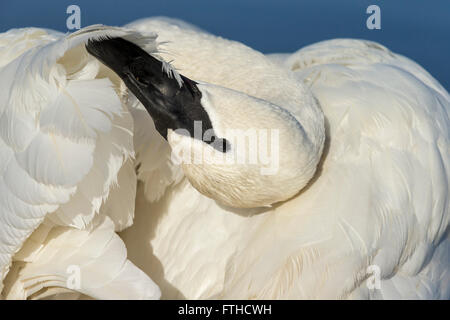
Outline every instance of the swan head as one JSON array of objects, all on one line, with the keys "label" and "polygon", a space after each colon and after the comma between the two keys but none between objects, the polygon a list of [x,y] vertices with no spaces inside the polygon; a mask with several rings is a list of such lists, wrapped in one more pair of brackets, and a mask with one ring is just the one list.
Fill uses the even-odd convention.
[{"label": "swan head", "polygon": [[168,142],[172,149],[172,161],[181,165],[188,180],[198,191],[224,205],[241,208],[266,206],[289,199],[301,190],[313,176],[323,148],[312,141],[294,116],[284,109],[265,101],[228,88],[194,81],[171,70],[164,62],[152,56],[136,45],[121,38],[90,41],[86,46],[89,53],[96,57],[120,76],[129,90],[140,100],[151,116],[158,131]]}]

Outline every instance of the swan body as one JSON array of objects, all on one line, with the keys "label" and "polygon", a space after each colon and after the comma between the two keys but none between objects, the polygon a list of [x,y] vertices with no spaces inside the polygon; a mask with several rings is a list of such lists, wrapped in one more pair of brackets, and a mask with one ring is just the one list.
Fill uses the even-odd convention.
[{"label": "swan body", "polygon": [[[160,285],[165,298],[231,298],[235,299],[274,298],[291,299],[334,298],[448,298],[450,293],[448,273],[450,252],[448,234],[449,204],[449,94],[428,73],[415,63],[375,43],[357,40],[332,40],[309,46],[291,55],[269,59],[243,45],[175,26],[158,19],[149,19],[129,25],[140,32],[153,31],[165,42],[163,57],[172,62],[179,72],[194,79],[220,85],[276,104],[294,114],[302,111],[301,104],[290,103],[288,92],[293,77],[312,91],[325,115],[326,139],[322,160],[313,179],[299,194],[288,200],[269,207],[249,209],[235,209],[225,206],[197,192],[191,182],[170,171],[165,194],[157,201],[152,192],[153,181],[150,173],[138,172],[144,182],[138,188],[135,224],[120,234],[127,245],[130,258]],[[380,272],[380,288],[372,291],[366,284],[374,267]],[[142,248],[143,239],[148,246]]]},{"label": "swan body", "polygon": [[[0,230],[0,266],[4,283],[2,295],[7,298],[75,297],[73,292],[95,298],[167,298],[299,299],[324,298],[449,298],[449,173],[450,129],[448,92],[421,67],[375,43],[357,40],[330,40],[306,47],[291,55],[265,56],[239,43],[216,37],[182,22],[155,18],[137,21],[123,28],[92,26],[68,36],[40,29],[13,30],[0,36],[0,155],[0,203],[2,223]],[[178,133],[175,127],[189,125],[149,102],[154,96],[137,76],[141,69],[122,74],[122,62],[128,57],[116,49],[96,51],[88,44],[109,45],[108,36],[129,40],[128,48],[138,46],[161,59],[164,72],[157,76],[168,86],[161,89],[161,95],[191,86],[199,97],[192,105],[200,110],[192,116],[209,120],[211,128],[229,147],[225,153],[207,142]],[[278,130],[279,161],[271,175],[260,174],[266,163],[221,164],[177,162],[173,151],[214,155],[235,154],[236,144],[226,130],[253,128]],[[67,267],[76,265],[87,278],[77,290],[67,288]],[[381,282],[375,290],[365,284],[375,266]],[[170,61],[183,78],[163,61]],[[114,52],[116,60],[106,57]]]}]

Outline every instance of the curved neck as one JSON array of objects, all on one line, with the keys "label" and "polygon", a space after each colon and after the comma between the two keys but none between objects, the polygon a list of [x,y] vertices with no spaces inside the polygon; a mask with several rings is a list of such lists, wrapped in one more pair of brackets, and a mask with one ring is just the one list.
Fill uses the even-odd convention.
[{"label": "curved neck", "polygon": [[158,40],[162,42],[160,46],[162,58],[167,61],[171,61],[173,66],[186,76],[192,79],[226,87],[269,102],[278,106],[291,113],[302,126],[310,140],[317,144],[321,144],[324,136],[323,114],[311,91],[296,79],[292,72],[275,64],[264,55],[238,42],[228,40],[208,34],[190,30],[183,30],[172,25],[159,23],[151,26],[151,31],[158,33]]},{"label": "curved neck", "polygon": [[[291,145],[284,144],[285,148],[279,152],[284,158],[290,158],[286,162],[297,174],[292,172],[286,174],[294,176],[299,180],[296,184],[297,190],[301,190],[313,176],[317,165],[321,157],[325,138],[324,116],[316,100],[310,90],[297,80],[290,71],[282,68],[272,62],[264,55],[240,43],[223,39],[218,37],[190,30],[183,30],[169,25],[157,24],[151,26],[151,30],[159,34],[158,40],[163,41],[160,54],[163,59],[170,62],[182,74],[194,80],[216,85],[237,91],[253,98],[265,100],[277,112],[278,107],[288,112],[298,121],[295,125],[290,124],[286,125],[300,132],[299,139],[288,141]],[[243,117],[242,110],[237,106],[234,114]],[[252,120],[252,113],[248,119],[249,126]]]}]

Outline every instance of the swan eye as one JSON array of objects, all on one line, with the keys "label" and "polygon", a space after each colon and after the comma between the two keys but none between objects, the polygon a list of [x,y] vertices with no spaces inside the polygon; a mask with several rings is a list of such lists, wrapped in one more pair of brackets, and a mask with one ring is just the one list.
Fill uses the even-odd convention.
[{"label": "swan eye", "polygon": [[136,76],[135,75],[135,80],[140,84],[144,86],[148,86],[150,82],[149,83],[148,77]]},{"label": "swan eye", "polygon": [[138,58],[129,65],[129,70],[131,73],[133,77],[140,85],[144,86],[148,86],[150,82],[151,76],[148,71],[147,73],[145,62],[142,59]]}]

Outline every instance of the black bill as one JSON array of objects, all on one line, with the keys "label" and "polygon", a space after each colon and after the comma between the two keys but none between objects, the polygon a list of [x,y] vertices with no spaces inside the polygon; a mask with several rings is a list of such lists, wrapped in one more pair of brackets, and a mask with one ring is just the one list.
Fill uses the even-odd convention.
[{"label": "black bill", "polygon": [[[127,87],[144,106],[152,118],[159,133],[167,140],[167,130],[186,129],[194,139],[198,137],[194,133],[194,123],[197,121],[201,123],[202,132],[201,137],[208,130],[213,130],[209,116],[201,104],[202,94],[198,88],[197,83],[181,75],[181,82],[164,70],[162,62],[152,56],[135,44],[122,38],[109,38],[97,40],[90,40],[86,46],[87,51],[116,73],[124,82]],[[225,152],[230,148],[227,140],[219,138],[213,133],[211,139],[203,142],[210,144],[219,151]]]}]

